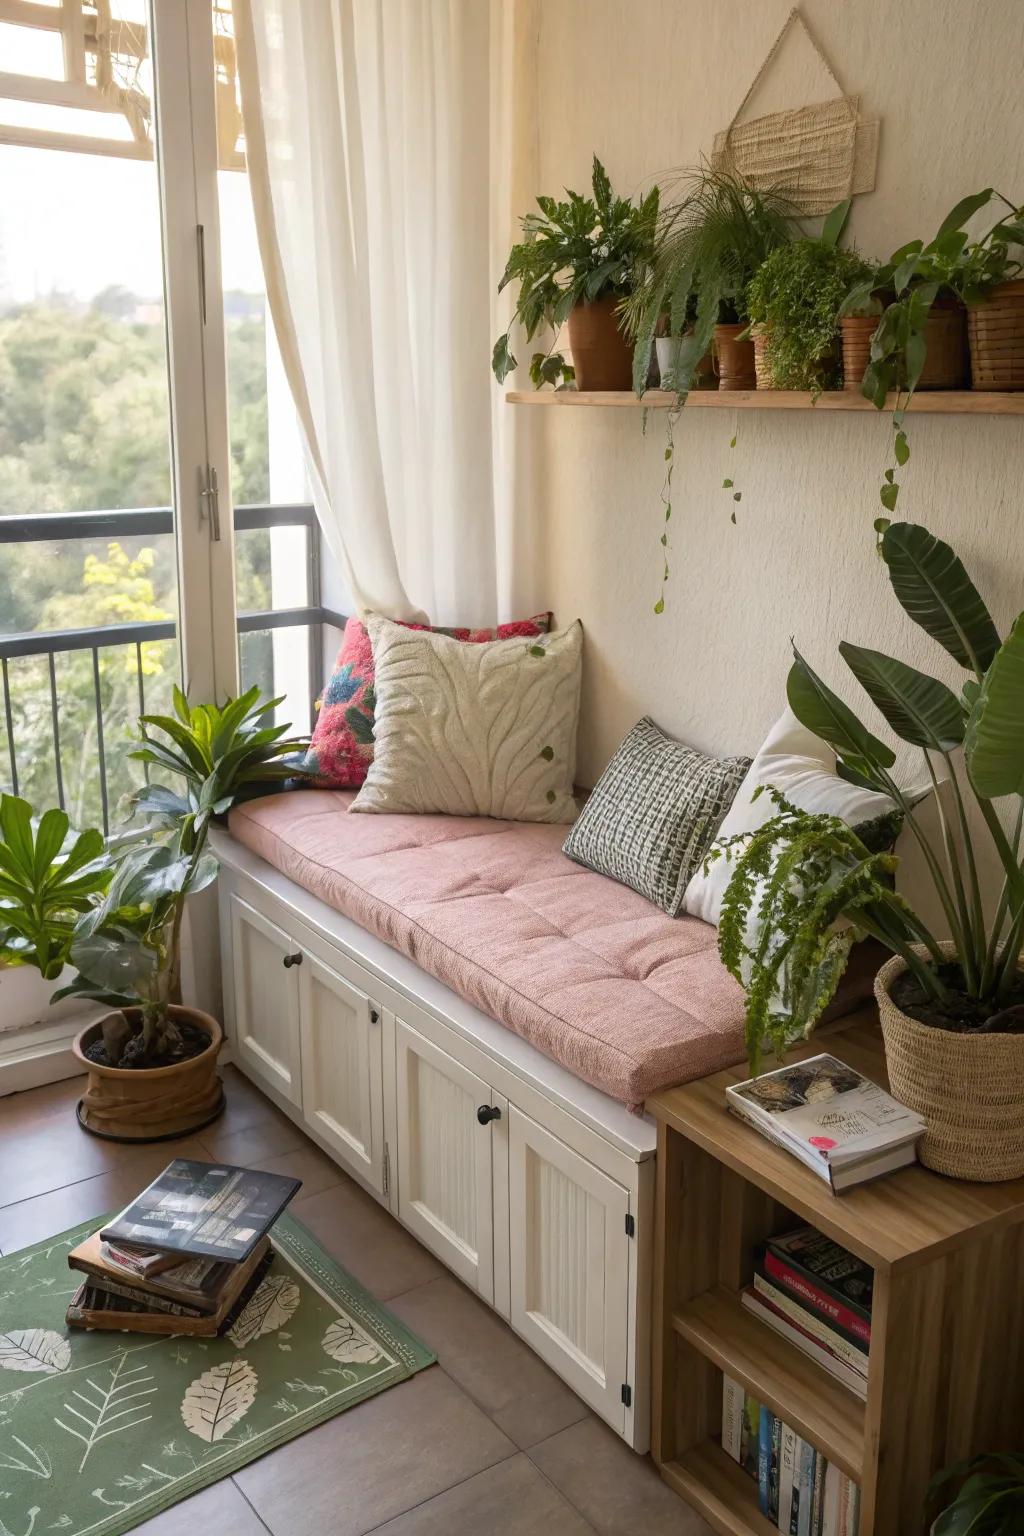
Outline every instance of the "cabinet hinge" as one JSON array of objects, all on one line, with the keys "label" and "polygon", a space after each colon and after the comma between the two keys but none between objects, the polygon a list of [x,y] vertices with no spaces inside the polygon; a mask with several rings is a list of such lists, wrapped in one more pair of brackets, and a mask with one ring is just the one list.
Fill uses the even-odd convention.
[{"label": "cabinet hinge", "polygon": [[630,1237],[635,1236],[635,1219],[632,1213],[626,1213],[624,1225],[626,1235]]},{"label": "cabinet hinge", "polygon": [[387,1197],[390,1193],[390,1154],[388,1145],[385,1141],[384,1147],[383,1166],[383,1194]]},{"label": "cabinet hinge", "polygon": [[621,1400],[624,1406],[630,1407],[632,1400],[632,1393],[630,1385],[623,1383],[621,1389]]}]

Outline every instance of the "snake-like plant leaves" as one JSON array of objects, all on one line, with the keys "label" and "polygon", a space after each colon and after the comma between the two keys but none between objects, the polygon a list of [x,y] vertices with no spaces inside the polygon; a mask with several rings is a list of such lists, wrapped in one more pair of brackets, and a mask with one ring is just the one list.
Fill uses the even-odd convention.
[{"label": "snake-like plant leaves", "polygon": [[1000,647],[1000,637],[987,608],[959,558],[949,546],[920,525],[896,522],[884,527],[879,550],[888,567],[893,590],[908,616],[938,642],[958,663],[981,678]]},{"label": "snake-like plant leaves", "polygon": [[843,641],[838,648],[855,676],[898,737],[916,746],[945,753],[951,751],[963,741],[965,728],[964,710],[956,696],[945,684],[896,659],[874,650]]}]

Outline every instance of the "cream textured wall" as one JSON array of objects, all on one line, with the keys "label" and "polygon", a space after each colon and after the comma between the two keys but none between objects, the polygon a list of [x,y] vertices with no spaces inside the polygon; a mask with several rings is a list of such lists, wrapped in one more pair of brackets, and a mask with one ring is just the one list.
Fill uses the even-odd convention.
[{"label": "cream textured wall", "polygon": [[[587,637],[579,780],[591,784],[626,731],[643,712],[690,743],[722,751],[753,750],[783,705],[790,636],[853,701],[858,690],[834,650],[840,637],[878,646],[942,673],[942,654],[901,615],[872,547],[878,483],[889,453],[890,429],[883,417],[737,412],[685,412],[677,430],[671,567],[666,613],[657,618],[664,418],[652,412],[644,439],[639,411],[518,411],[516,425],[534,472],[519,490],[520,603],[551,603],[560,621],[582,618]],[[1024,201],[1024,136],[1019,128],[1024,66],[1024,3],[1006,0],[805,0],[805,13],[849,90],[861,92],[863,112],[882,118],[877,190],[856,200],[850,230],[861,250],[881,256],[918,233],[927,237],[956,198],[991,183]],[[785,0],[542,0],[536,32],[537,191],[586,186],[592,151],[603,157],[616,188],[638,190],[670,168],[694,163],[732,114],[790,8]],[[912,459],[905,472],[899,512],[953,541],[1003,625],[1024,605],[1021,472],[1024,467],[1024,420],[912,418]],[[746,116],[826,98],[836,93],[805,39],[790,33],[772,77],[759,90]],[[734,528],[726,475],[744,492]]]}]

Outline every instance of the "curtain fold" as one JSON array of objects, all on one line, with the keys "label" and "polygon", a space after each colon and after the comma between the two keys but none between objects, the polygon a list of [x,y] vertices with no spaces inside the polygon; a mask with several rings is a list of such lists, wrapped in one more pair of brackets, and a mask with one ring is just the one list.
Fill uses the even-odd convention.
[{"label": "curtain fold", "polygon": [[235,0],[234,9],[249,173],[272,318],[304,436],[317,510],[327,544],[343,571],[357,607],[401,618],[485,625],[506,614],[516,594],[511,490],[518,457],[488,367],[492,339],[502,327],[495,281],[513,232],[519,179],[529,142],[519,145],[521,107],[509,103],[529,55],[535,0]]}]

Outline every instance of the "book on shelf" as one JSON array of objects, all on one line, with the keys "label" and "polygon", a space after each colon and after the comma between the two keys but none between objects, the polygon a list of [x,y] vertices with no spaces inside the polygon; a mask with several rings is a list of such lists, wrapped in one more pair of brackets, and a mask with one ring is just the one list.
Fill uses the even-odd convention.
[{"label": "book on shelf", "polygon": [[917,1142],[924,1130],[924,1120],[854,1069],[831,1055],[822,1054],[726,1087],[727,1108],[759,1132],[797,1158],[829,1184],[835,1193],[915,1162]]},{"label": "book on shelf", "polygon": [[[859,1487],[810,1442],[804,1439],[730,1377],[723,1377],[723,1449],[747,1471],[758,1488],[758,1502],[762,1513],[783,1536],[858,1536]],[[754,1453],[745,1455],[741,1432],[738,1437],[733,1426],[749,1418],[753,1428]]]},{"label": "book on shelf", "polygon": [[774,1311],[799,1327],[802,1331],[818,1341],[838,1360],[847,1365],[866,1379],[868,1370],[868,1351],[862,1343],[845,1335],[825,1318],[772,1282],[760,1264],[755,1270],[753,1282],[754,1290]]},{"label": "book on shelf", "polygon": [[867,1398],[867,1377],[840,1359],[820,1340],[798,1323],[779,1311],[751,1285],[745,1288],[740,1298],[743,1307],[820,1366],[830,1375],[862,1400]]},{"label": "book on shelf", "polygon": [[113,1248],[127,1244],[130,1248],[238,1263],[247,1259],[301,1185],[300,1180],[252,1169],[175,1158],[131,1204],[100,1231],[100,1239]]},{"label": "book on shelf", "polygon": [[214,1314],[201,1314],[138,1288],[88,1277],[79,1288],[68,1307],[66,1319],[69,1325],[102,1331],[128,1331],[159,1335],[210,1337],[221,1335],[230,1328],[262,1281],[273,1259],[273,1250],[268,1239],[264,1238],[246,1261],[237,1266],[237,1272]]},{"label": "book on shelf", "polygon": [[805,1225],[791,1232],[768,1240],[763,1251],[763,1263],[766,1277],[832,1323],[839,1332],[868,1346],[871,1334],[871,1312],[874,1274],[871,1266],[812,1226]]}]

